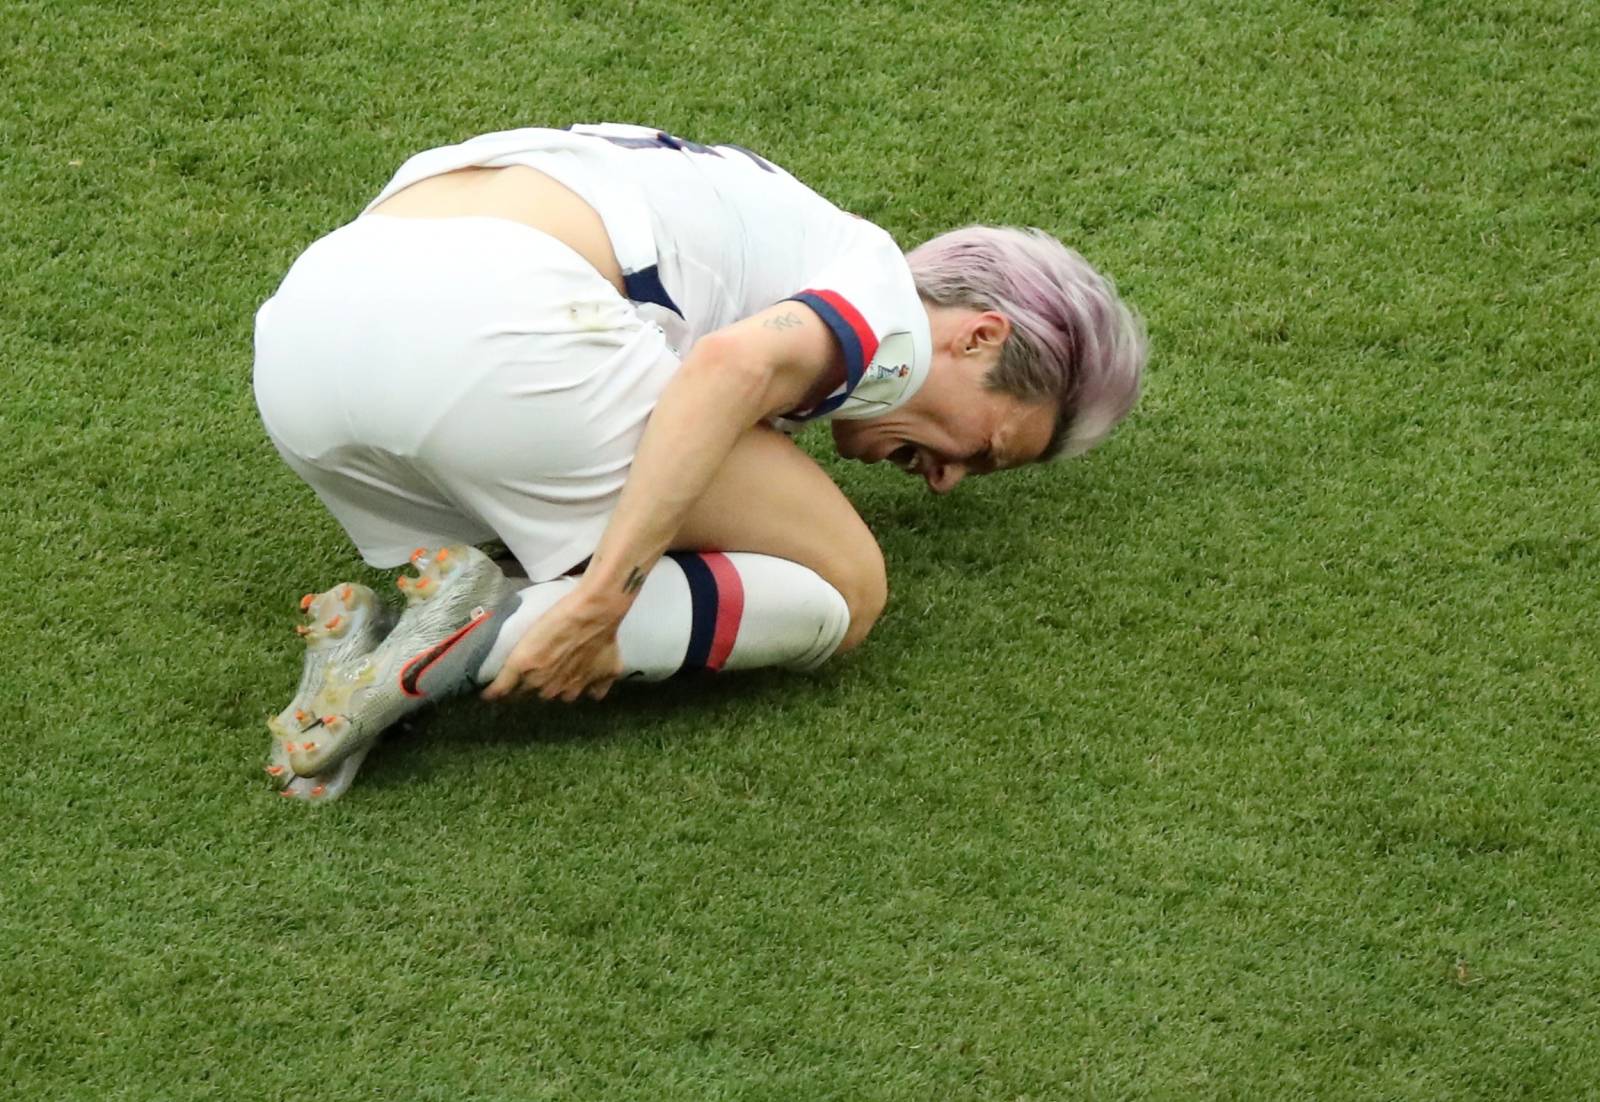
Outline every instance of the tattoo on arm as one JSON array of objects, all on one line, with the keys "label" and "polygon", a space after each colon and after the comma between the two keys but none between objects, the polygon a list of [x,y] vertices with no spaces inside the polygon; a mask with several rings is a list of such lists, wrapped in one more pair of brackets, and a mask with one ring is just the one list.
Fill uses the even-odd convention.
[{"label": "tattoo on arm", "polygon": [[762,323],[763,327],[778,330],[790,329],[801,325],[801,317],[796,313],[792,311],[783,315],[766,318]]},{"label": "tattoo on arm", "polygon": [[635,566],[631,570],[623,584],[623,592],[630,595],[639,591],[644,583],[645,577],[644,573]]}]

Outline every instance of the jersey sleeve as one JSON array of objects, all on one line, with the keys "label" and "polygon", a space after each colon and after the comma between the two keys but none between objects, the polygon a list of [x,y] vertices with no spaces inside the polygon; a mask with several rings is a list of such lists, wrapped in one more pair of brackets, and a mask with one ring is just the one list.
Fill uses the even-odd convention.
[{"label": "jersey sleeve", "polygon": [[783,420],[797,423],[830,416],[868,416],[894,408],[910,397],[926,372],[926,356],[916,354],[927,347],[927,317],[901,251],[887,234],[866,223],[856,243],[817,271],[803,288],[786,297],[811,309],[829,327],[841,353],[832,375],[819,385],[803,407],[785,414]]}]

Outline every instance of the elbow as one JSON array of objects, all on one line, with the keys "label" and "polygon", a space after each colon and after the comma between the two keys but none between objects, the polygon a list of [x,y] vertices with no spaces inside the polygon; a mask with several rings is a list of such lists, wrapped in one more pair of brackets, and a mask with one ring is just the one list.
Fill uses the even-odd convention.
[{"label": "elbow", "polygon": [[686,386],[716,392],[722,400],[757,409],[773,378],[771,369],[747,351],[739,340],[722,330],[707,335],[696,342],[680,368],[674,381]]}]

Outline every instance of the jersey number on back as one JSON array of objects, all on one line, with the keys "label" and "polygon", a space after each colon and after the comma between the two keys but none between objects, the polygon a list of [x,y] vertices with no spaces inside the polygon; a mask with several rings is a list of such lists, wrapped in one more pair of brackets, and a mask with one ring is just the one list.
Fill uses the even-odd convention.
[{"label": "jersey number on back", "polygon": [[676,137],[664,131],[657,131],[651,136],[626,136],[591,132],[592,136],[599,137],[615,145],[629,149],[668,149],[722,157],[724,150],[735,152],[745,156],[758,167],[767,172],[775,172],[774,166],[754,152],[741,146],[729,144],[711,146]]}]

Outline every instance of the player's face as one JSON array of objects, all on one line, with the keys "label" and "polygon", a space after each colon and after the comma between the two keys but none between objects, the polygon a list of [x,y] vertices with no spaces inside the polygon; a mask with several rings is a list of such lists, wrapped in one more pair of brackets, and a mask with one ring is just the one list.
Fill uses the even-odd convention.
[{"label": "player's face", "polygon": [[920,403],[921,393],[905,409],[870,421],[833,421],[832,426],[836,447],[842,457],[868,463],[889,462],[914,477],[922,478],[933,493],[948,493],[967,476],[987,474],[1036,462],[1049,443],[1055,423],[1056,409],[1052,402],[1028,403],[1013,396],[981,388],[981,383],[959,394],[945,394],[945,401]]},{"label": "player's face", "polygon": [[872,420],[831,422],[835,443],[841,456],[868,463],[889,462],[925,482],[934,493],[948,493],[967,476],[986,474],[1036,462],[1050,442],[1058,413],[1053,401],[1029,402],[987,388],[983,382],[998,361],[1001,348],[1011,331],[1010,321],[998,313],[961,308],[928,307],[933,351],[928,377],[915,395],[901,408]]}]

